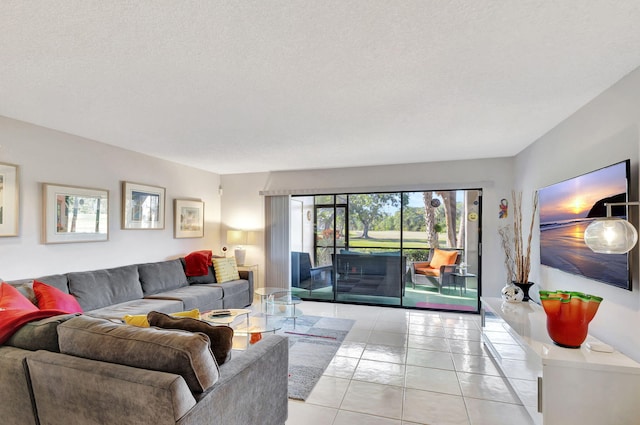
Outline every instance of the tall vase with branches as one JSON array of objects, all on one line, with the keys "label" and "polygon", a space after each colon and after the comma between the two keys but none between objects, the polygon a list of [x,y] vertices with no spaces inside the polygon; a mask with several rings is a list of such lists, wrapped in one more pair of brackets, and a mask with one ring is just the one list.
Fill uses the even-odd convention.
[{"label": "tall vase with branches", "polygon": [[507,270],[509,280],[524,292],[524,296],[523,301],[529,301],[529,288],[534,284],[528,280],[531,269],[531,246],[534,222],[538,204],[538,198],[537,193],[534,194],[532,206],[531,219],[529,224],[528,235],[525,248],[523,229],[522,194],[512,191],[513,214],[513,238],[510,237],[511,229],[509,225],[498,230],[505,255],[505,263]]}]

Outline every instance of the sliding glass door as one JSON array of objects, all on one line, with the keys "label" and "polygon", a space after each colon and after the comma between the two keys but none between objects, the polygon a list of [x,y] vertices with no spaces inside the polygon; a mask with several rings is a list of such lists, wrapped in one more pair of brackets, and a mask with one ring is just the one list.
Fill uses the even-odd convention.
[{"label": "sliding glass door", "polygon": [[305,239],[310,241],[297,251],[292,250],[292,290],[305,299],[311,299],[444,310],[477,311],[480,288],[479,258],[481,190],[454,190],[446,191],[364,193],[294,197],[296,204],[302,203],[302,214],[310,233]]}]

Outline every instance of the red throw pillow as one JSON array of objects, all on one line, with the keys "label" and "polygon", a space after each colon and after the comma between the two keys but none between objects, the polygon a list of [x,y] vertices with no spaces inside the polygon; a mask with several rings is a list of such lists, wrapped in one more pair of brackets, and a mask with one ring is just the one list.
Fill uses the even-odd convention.
[{"label": "red throw pillow", "polygon": [[2,282],[0,285],[0,345],[7,341],[22,325],[31,321],[63,314],[65,314],[65,311],[53,310],[40,310],[15,288],[7,283]]},{"label": "red throw pillow", "polygon": [[37,311],[38,307],[33,304],[30,300],[23,295],[14,287],[4,282],[0,283],[0,309],[16,309],[28,311]]},{"label": "red throw pillow", "polygon": [[38,281],[34,281],[33,288],[38,303],[38,307],[42,310],[49,309],[54,309],[66,312],[67,313],[81,313],[84,311],[73,295],[64,293],[64,292],[54,287],[50,286]]},{"label": "red throw pillow", "polygon": [[208,250],[203,250],[190,253],[185,258],[185,274],[190,277],[193,276],[202,276],[207,275],[209,271],[208,267],[212,264],[212,251]]},{"label": "red throw pillow", "polygon": [[12,308],[0,309],[0,344],[4,344],[7,340],[25,324],[32,321],[64,314],[64,311],[56,310],[29,310]]}]

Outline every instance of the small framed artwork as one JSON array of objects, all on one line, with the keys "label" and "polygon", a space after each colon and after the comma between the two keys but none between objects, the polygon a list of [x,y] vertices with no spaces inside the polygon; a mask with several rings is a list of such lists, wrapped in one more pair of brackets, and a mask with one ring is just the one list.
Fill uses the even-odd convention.
[{"label": "small framed artwork", "polygon": [[184,200],[175,199],[174,204],[175,207],[174,212],[174,238],[202,238],[204,235],[204,205],[203,201]]},{"label": "small framed artwork", "polygon": [[124,181],[122,188],[122,229],[144,229],[159,230],[165,228],[165,188],[134,183]]},{"label": "small framed artwork", "polygon": [[18,166],[12,164],[0,163],[0,237],[7,237],[18,236],[19,220],[19,197],[18,174]]},{"label": "small framed artwork", "polygon": [[108,190],[60,185],[43,183],[43,240],[44,244],[104,241],[108,241],[108,228],[109,194]]}]

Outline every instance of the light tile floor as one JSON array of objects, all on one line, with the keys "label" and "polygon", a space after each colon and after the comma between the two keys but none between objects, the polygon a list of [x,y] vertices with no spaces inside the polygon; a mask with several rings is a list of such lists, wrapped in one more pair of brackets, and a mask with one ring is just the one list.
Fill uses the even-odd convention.
[{"label": "light tile floor", "polygon": [[305,314],[329,317],[349,318],[356,321],[341,347],[309,397],[305,402],[290,400],[288,425],[348,425],[352,424],[391,425],[413,425],[418,424],[441,425],[528,425],[532,423],[525,409],[501,376],[480,342],[480,319],[478,315],[431,312],[380,307],[310,302],[305,302],[301,307]]}]

